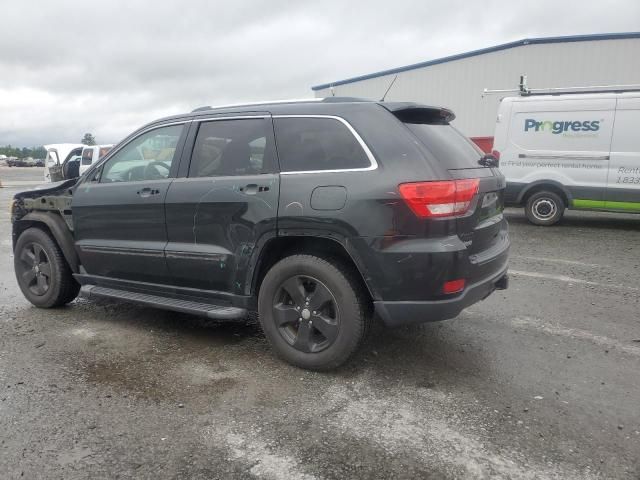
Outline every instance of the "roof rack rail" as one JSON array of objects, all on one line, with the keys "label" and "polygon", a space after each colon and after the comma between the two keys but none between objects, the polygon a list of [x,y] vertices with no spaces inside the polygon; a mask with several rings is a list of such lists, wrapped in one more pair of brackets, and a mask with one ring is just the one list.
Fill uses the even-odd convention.
[{"label": "roof rack rail", "polygon": [[319,102],[324,100],[324,98],[308,98],[304,99],[288,99],[280,100],[262,101],[232,104],[200,107],[195,109],[190,113],[192,113],[215,109],[226,108],[253,106],[276,104],[296,103],[315,102]]},{"label": "roof rack rail", "polygon": [[518,88],[514,89],[484,89],[482,96],[495,94],[512,93],[516,93],[521,96],[544,95],[576,94],[595,93],[616,93],[640,91],[640,84],[612,85],[579,86],[571,87],[555,87],[532,89],[527,86],[527,75],[521,75]]}]

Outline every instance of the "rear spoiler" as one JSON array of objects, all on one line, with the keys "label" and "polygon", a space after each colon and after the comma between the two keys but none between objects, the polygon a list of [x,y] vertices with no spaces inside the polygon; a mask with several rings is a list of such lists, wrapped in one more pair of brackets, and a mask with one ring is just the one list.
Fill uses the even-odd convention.
[{"label": "rear spoiler", "polygon": [[388,110],[404,123],[427,124],[447,124],[455,119],[455,114],[449,109],[441,107],[434,107],[411,103],[388,103],[384,102],[379,104]]}]

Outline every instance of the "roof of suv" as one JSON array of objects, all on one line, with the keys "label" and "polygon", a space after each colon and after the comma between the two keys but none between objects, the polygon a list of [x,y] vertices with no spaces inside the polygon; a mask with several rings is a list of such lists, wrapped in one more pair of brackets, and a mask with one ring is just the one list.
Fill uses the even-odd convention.
[{"label": "roof of suv", "polygon": [[141,128],[147,128],[155,124],[185,119],[193,117],[212,116],[226,114],[253,113],[259,113],[263,114],[267,112],[276,115],[338,115],[353,106],[381,106],[393,113],[402,111],[425,112],[438,113],[446,122],[455,119],[453,112],[443,107],[429,106],[412,102],[384,102],[352,97],[328,97],[326,98],[314,98],[299,100],[272,101],[220,106],[208,106],[197,108],[191,112],[170,116],[155,120]]}]

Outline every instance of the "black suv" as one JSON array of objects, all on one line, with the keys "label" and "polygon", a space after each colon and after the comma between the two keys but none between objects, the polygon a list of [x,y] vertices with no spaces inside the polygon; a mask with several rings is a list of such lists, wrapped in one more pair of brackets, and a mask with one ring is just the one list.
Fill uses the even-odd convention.
[{"label": "black suv", "polygon": [[390,326],[447,319],[507,284],[508,230],[503,214],[504,178],[480,150],[448,123],[455,117],[450,110],[411,103],[372,102],[345,98],[198,109],[191,113],[158,120],[133,133],[81,177],[17,194],[12,205],[13,237],[16,277],[26,298],[36,306],[47,308],[66,304],[79,295],[123,300],[218,319],[242,319],[256,310],[266,336],[278,354],[292,364],[311,369],[331,369],[353,355],[374,317]]}]

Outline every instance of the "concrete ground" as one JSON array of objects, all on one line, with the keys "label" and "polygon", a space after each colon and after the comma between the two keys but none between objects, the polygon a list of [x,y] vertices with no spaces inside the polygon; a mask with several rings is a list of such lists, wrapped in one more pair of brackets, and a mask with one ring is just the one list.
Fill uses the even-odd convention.
[{"label": "concrete ground", "polygon": [[[187,316],[124,304],[77,301],[66,308],[40,311],[25,302],[13,277],[9,218],[5,208],[0,217],[0,478],[196,478],[322,479],[370,478],[640,478],[640,216],[569,212],[561,226],[544,229],[527,224],[519,210],[508,210],[512,234],[511,287],[470,308],[455,320],[396,330],[376,327],[373,338],[353,361],[335,373],[321,374],[296,369],[275,359],[256,324],[218,324]],[[0,204],[6,205],[16,189],[0,188]]]},{"label": "concrete ground", "polygon": [[0,187],[11,188],[16,188],[33,186],[44,183],[44,167],[11,167],[0,165]]}]

